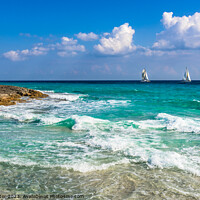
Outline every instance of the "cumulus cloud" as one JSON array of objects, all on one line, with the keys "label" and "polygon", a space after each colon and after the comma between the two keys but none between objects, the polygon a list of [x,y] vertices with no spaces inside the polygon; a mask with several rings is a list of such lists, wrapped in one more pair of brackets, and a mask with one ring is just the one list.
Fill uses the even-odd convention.
[{"label": "cumulus cloud", "polygon": [[61,42],[56,44],[56,48],[59,50],[58,55],[64,57],[64,56],[75,55],[78,53],[76,52],[84,52],[85,50],[85,46],[83,45],[78,44],[78,41],[73,39],[74,38],[62,37]]},{"label": "cumulus cloud", "polygon": [[13,61],[19,61],[24,60],[29,56],[34,56],[45,55],[49,50],[49,48],[46,48],[40,45],[43,45],[40,43],[41,44],[37,44],[39,45],[32,48],[33,49],[18,50],[14,51],[14,50],[9,51],[3,54],[4,57]]},{"label": "cumulus cloud", "polygon": [[163,15],[162,22],[165,29],[161,33],[157,34],[157,41],[153,44],[153,48],[156,49],[168,50],[175,49],[191,49],[200,48],[200,13],[196,12],[194,15],[188,16],[177,17],[173,16],[173,12],[164,12]]},{"label": "cumulus cloud", "polygon": [[85,33],[81,33],[81,32],[77,34],[76,33],[76,37],[84,41],[88,41],[97,40],[98,39],[98,35],[92,32],[88,33],[89,34]]},{"label": "cumulus cloud", "polygon": [[39,43],[32,48],[31,49],[17,50],[16,51],[12,50],[7,52],[3,54],[4,57],[13,61],[21,61],[26,59],[30,56],[36,56],[43,55],[47,54],[48,51],[53,50],[57,51],[57,54],[62,57],[67,56],[73,55],[77,55],[78,52],[84,52],[85,50],[85,46],[83,45],[78,44],[78,41],[73,39],[74,38],[62,37],[60,43],[52,44],[50,44],[45,47],[44,48],[43,43]]},{"label": "cumulus cloud", "polygon": [[99,52],[106,55],[116,55],[125,54],[130,52],[136,49],[136,47],[133,43],[133,36],[135,32],[135,30],[127,23],[126,23],[122,25],[113,29],[111,34],[106,33],[100,40],[100,44],[94,46],[95,49]]},{"label": "cumulus cloud", "polygon": [[11,50],[12,51],[9,51],[3,54],[4,57],[13,61],[16,61],[23,60],[23,57],[20,56],[20,51],[19,50],[15,51]]}]

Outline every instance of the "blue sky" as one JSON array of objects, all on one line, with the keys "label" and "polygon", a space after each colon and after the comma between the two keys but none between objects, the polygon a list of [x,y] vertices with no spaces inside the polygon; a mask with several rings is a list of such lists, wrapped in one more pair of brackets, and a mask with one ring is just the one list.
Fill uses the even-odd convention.
[{"label": "blue sky", "polygon": [[84,0],[46,1],[0,0],[0,66],[1,70],[0,77],[1,80],[106,80],[136,80],[141,78],[141,72],[143,67],[147,68],[150,79],[164,79],[166,80],[181,79],[186,66],[189,68],[192,79],[200,79],[200,1],[142,1],[124,0],[114,1],[110,0],[104,1]]}]

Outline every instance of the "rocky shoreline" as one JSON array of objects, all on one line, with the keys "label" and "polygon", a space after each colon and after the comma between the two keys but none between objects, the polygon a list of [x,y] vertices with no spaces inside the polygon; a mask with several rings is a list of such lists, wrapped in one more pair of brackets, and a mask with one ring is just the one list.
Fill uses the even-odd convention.
[{"label": "rocky shoreline", "polygon": [[[14,105],[18,102],[26,102],[27,100],[28,99],[33,98],[38,99],[48,97],[48,95],[47,94],[43,94],[42,92],[31,89],[26,88],[22,87],[13,86],[5,85],[0,85],[0,105],[8,106],[9,105]],[[22,97],[27,97],[27,99],[23,99]]]}]

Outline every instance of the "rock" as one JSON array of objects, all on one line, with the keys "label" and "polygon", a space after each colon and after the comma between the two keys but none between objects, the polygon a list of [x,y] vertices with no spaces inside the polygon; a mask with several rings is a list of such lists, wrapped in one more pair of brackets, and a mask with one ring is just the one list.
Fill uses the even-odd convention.
[{"label": "rock", "polygon": [[5,85],[0,85],[0,105],[8,106],[9,105],[14,105],[18,102],[25,102],[27,101],[20,98],[25,97],[26,97],[38,99],[48,97],[48,95],[41,92],[35,90],[22,87],[13,86]]}]

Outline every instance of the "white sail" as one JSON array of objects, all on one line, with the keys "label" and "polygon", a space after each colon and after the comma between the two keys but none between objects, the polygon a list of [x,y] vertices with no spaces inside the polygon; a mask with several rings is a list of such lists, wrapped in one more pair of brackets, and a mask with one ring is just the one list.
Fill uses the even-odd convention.
[{"label": "white sail", "polygon": [[191,82],[191,80],[189,72],[187,68],[186,69],[186,70],[184,74],[183,81],[187,82]]},{"label": "white sail", "polygon": [[142,82],[149,82],[148,76],[146,70],[147,69],[143,69],[142,74]]},{"label": "white sail", "polygon": [[146,78],[145,76],[146,80],[150,80],[148,78],[147,71],[146,73]]},{"label": "white sail", "polygon": [[190,81],[191,81],[190,75],[188,69],[187,71],[187,80]]}]

